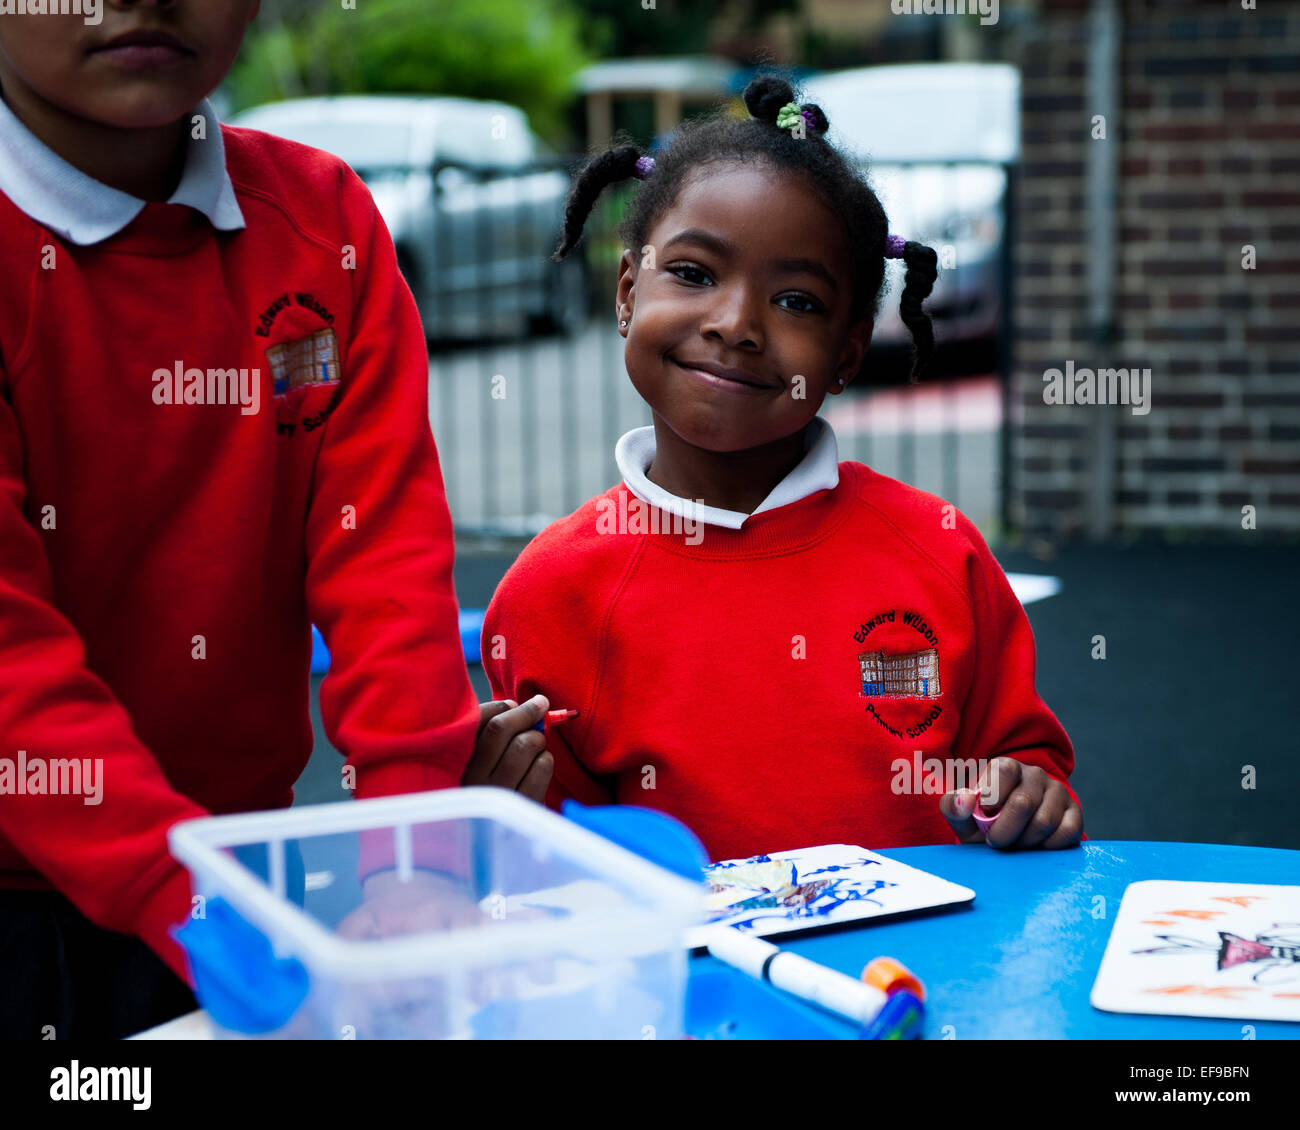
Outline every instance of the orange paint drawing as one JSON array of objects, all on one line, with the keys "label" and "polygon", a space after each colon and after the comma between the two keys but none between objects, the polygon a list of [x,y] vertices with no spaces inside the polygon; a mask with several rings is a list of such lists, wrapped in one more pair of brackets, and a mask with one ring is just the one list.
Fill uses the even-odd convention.
[{"label": "orange paint drawing", "polygon": [[1241,1000],[1236,994],[1244,992],[1256,992],[1257,988],[1249,986],[1204,986],[1191,984],[1144,989],[1148,993],[1166,995],[1204,996],[1216,999]]}]

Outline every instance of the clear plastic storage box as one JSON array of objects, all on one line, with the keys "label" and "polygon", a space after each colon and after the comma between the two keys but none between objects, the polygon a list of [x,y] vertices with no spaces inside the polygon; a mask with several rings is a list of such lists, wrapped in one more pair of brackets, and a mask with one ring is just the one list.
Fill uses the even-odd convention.
[{"label": "clear plastic storage box", "polygon": [[188,952],[199,998],[219,1035],[283,1038],[677,1038],[683,1035],[688,955],[682,934],[703,917],[703,888],[506,789],[472,788],[188,821],[170,829],[170,849],[192,871],[195,910],[177,935]]}]

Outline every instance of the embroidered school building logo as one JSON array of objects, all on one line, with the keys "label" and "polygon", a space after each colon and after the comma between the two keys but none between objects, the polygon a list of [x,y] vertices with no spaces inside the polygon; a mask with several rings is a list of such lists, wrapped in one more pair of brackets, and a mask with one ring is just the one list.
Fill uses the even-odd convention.
[{"label": "embroidered school building logo", "polygon": [[340,379],[339,359],[337,338],[332,328],[325,328],[303,338],[269,347],[265,352],[272,371],[273,396],[279,398],[304,387],[336,385]]},{"label": "embroidered school building logo", "polygon": [[911,653],[891,654],[881,651],[870,652],[859,655],[862,683],[863,696],[894,698],[925,698],[938,697],[940,693],[937,650],[932,648]]},{"label": "embroidered school building logo", "polygon": [[[943,707],[935,701],[942,696],[939,656],[939,637],[919,612],[902,609],[888,609],[861,623],[852,636],[856,643],[877,645],[857,655],[859,696],[868,700],[864,705],[865,712],[896,738],[916,738],[928,730],[943,713]],[[929,710],[918,719],[914,704],[924,705],[931,702]]]}]

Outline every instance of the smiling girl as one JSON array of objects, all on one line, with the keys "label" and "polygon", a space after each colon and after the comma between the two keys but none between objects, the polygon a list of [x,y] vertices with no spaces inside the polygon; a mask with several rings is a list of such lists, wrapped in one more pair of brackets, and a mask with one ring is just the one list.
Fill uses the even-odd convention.
[{"label": "smiling girl", "polygon": [[[744,91],[751,120],[712,119],[685,124],[655,160],[626,145],[596,156],[579,172],[569,199],[560,258],[572,248],[601,189],[632,176],[645,181],[625,218],[616,304],[629,378],[652,410],[653,425],[624,434],[614,452],[623,481],[539,534],[508,572],[488,609],[481,653],[497,702],[487,704],[466,782],[504,784],[557,806],[562,799],[640,804],[673,814],[693,829],[716,860],[836,841],[878,847],[984,839],[997,847],[1067,847],[1082,837],[1082,810],[1066,782],[1074,757],[1066,732],[1035,691],[1033,633],[999,566],[973,524],[944,500],[837,457],[834,433],[817,411],[855,379],[870,341],[887,256],[907,264],[900,311],[916,342],[914,380],[934,349],[931,325],[921,306],[936,279],[934,250],[889,234],[882,205],[852,166],[824,139],[829,124],[818,106],[797,106],[785,80],[765,74]],[[608,513],[656,510],[703,524],[701,537],[664,520],[610,529]],[[531,730],[548,703],[580,712],[563,729]],[[985,834],[973,817],[976,774],[984,808],[997,817]]]}]

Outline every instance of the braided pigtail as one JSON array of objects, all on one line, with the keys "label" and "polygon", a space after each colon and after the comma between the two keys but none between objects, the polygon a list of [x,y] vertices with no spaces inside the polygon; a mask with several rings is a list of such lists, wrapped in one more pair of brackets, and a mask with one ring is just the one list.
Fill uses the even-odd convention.
[{"label": "braided pigtail", "polygon": [[637,162],[646,160],[636,146],[629,145],[608,150],[591,158],[576,175],[565,204],[563,236],[551,259],[559,262],[577,243],[581,237],[585,223],[600,194],[608,185],[634,177],[643,177]]},{"label": "braided pigtail", "polygon": [[914,241],[906,241],[901,255],[906,267],[903,290],[900,299],[900,317],[911,333],[914,344],[914,357],[909,379],[909,384],[915,384],[928,366],[934,351],[934,334],[931,319],[922,307],[923,300],[928,297],[937,278],[937,254],[933,248]]}]

